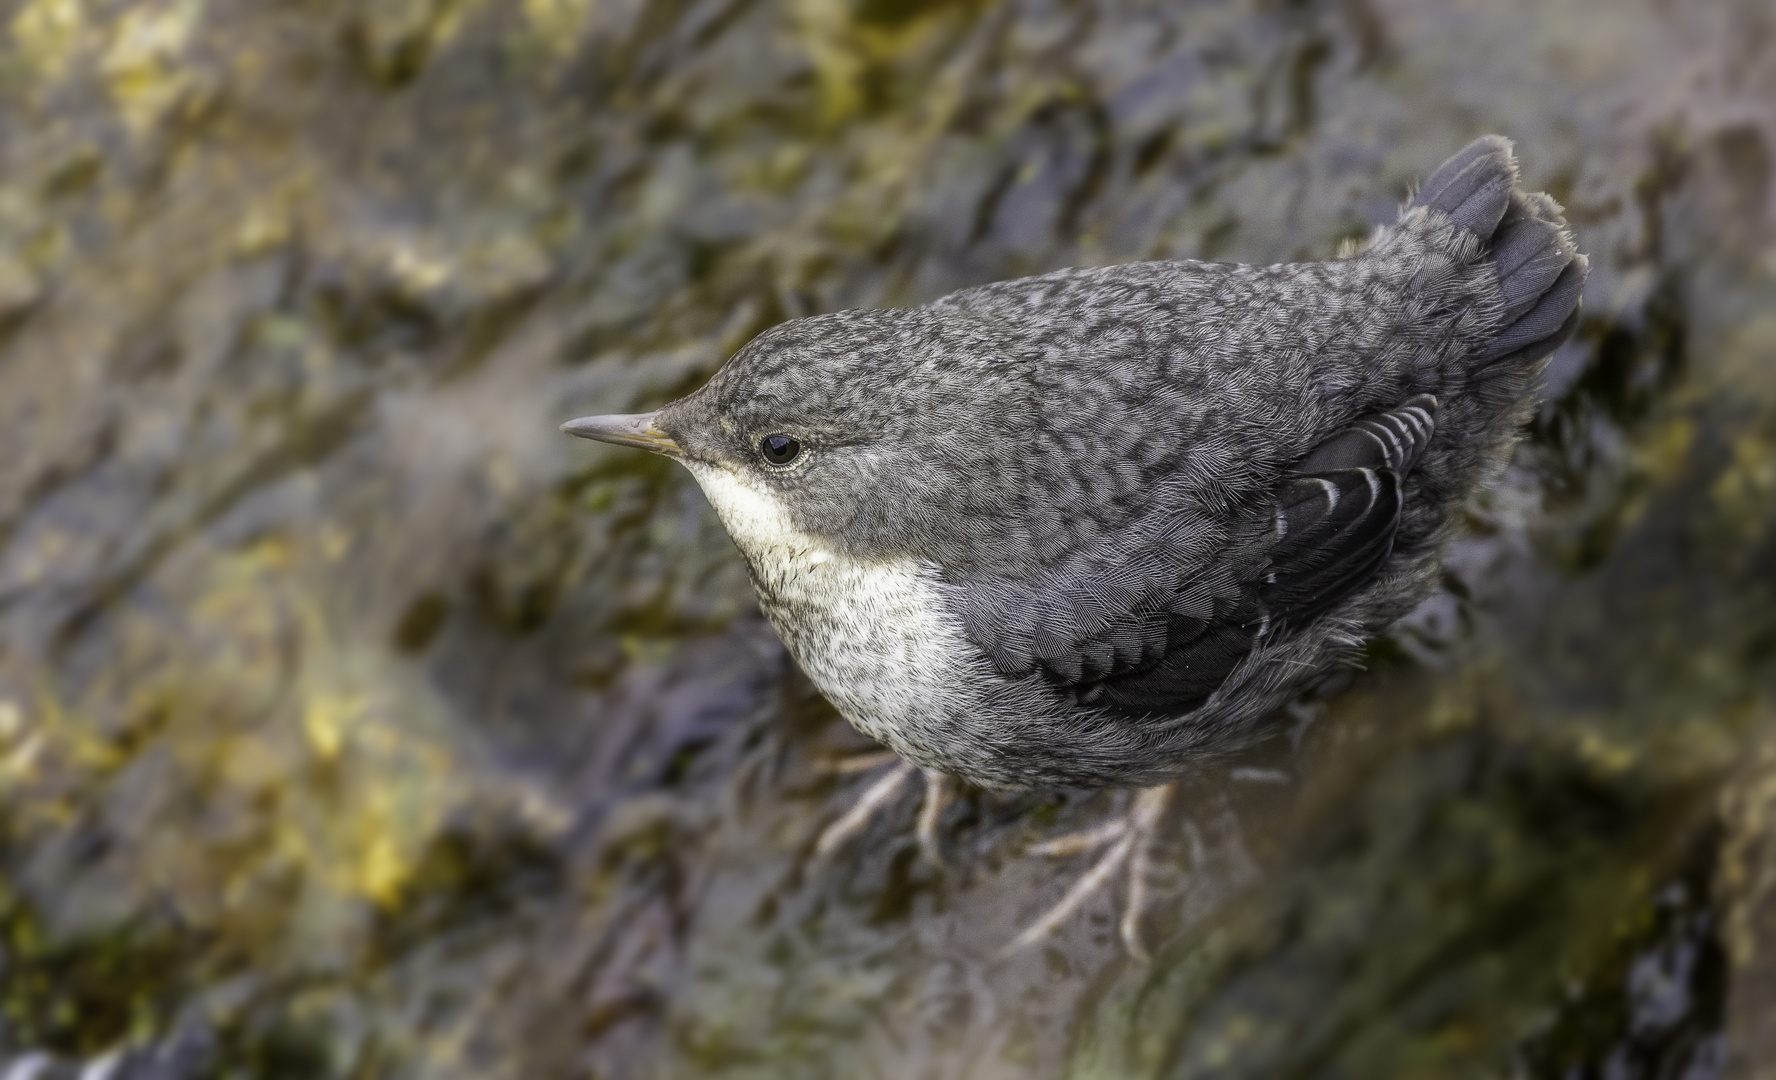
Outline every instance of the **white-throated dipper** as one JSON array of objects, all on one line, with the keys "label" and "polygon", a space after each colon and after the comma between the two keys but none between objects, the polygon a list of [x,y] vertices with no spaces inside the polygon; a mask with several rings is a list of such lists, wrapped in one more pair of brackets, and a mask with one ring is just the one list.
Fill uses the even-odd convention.
[{"label": "white-throated dipper", "polygon": [[918,308],[846,311],[788,322],[758,335],[697,391],[650,414],[574,419],[565,432],[671,455],[691,470],[745,558],[763,610],[801,667],[850,722],[914,764],[989,787],[1153,785],[1175,779],[1203,755],[1248,743],[1266,716],[1428,594],[1456,510],[1503,461],[1526,416],[1539,367],[1575,326],[1586,268],[1551,197],[1520,191],[1509,141],[1488,135],[1455,154],[1360,251],[1326,262],[1262,266],[1173,260],[1064,271],[961,290]]}]

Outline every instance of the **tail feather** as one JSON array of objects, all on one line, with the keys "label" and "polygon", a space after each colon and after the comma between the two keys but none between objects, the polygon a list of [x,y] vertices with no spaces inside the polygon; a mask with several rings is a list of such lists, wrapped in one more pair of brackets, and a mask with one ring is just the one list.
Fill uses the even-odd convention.
[{"label": "tail feather", "polygon": [[1502,302],[1497,336],[1481,359],[1483,363],[1515,354],[1530,363],[1551,353],[1573,328],[1589,263],[1575,248],[1559,204],[1545,194],[1517,190],[1518,172],[1510,141],[1491,134],[1475,140],[1438,168],[1409,202],[1406,211],[1421,207],[1436,211],[1482,239],[1498,276]]},{"label": "tail feather", "polygon": [[1569,318],[1577,314],[1587,270],[1586,261],[1581,257],[1574,257],[1550,287],[1540,295],[1532,308],[1504,330],[1493,342],[1491,355],[1503,356],[1545,343],[1546,347],[1540,355],[1553,351],[1565,337],[1562,328],[1567,326]]},{"label": "tail feather", "polygon": [[1533,307],[1570,265],[1571,257],[1558,248],[1558,228],[1553,223],[1525,216],[1520,220],[1501,227],[1494,235],[1492,256],[1499,278],[1504,300],[1503,320],[1508,324],[1514,322]]},{"label": "tail feather", "polygon": [[1475,140],[1439,167],[1425,183],[1409,205],[1428,207],[1443,213],[1464,227],[1485,238],[1493,233],[1507,209],[1517,178],[1517,168],[1509,140],[1490,134]]}]

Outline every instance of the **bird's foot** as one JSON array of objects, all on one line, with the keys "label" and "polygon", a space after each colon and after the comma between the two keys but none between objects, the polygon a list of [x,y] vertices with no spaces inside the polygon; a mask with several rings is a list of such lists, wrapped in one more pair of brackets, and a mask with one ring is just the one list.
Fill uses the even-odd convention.
[{"label": "bird's foot", "polygon": [[921,770],[889,751],[858,756],[839,763],[834,771],[842,773],[864,772],[892,763],[890,770],[870,785],[847,812],[824,829],[815,844],[816,857],[825,857],[862,832],[874,815],[894,799],[915,773],[923,772],[925,779],[925,795],[918,819],[917,836],[921,855],[934,866],[944,867],[938,835],[940,817],[953,798],[954,780],[946,774],[930,769]]},{"label": "bird's foot", "polygon": [[1126,814],[1095,828],[1045,842],[1030,849],[1030,854],[1052,856],[1080,854],[1109,847],[1090,869],[1077,880],[1063,898],[1001,950],[1001,957],[1016,953],[1048,936],[1109,882],[1118,869],[1126,867],[1129,882],[1119,932],[1125,948],[1133,959],[1144,963],[1151,959],[1141,939],[1141,917],[1145,906],[1150,859],[1161,819],[1177,790],[1176,783],[1138,790],[1134,804]]}]

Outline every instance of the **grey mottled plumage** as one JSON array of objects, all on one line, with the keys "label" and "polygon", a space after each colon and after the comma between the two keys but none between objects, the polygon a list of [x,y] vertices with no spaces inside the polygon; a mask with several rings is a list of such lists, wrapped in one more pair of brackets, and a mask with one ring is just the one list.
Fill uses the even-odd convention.
[{"label": "grey mottled plumage", "polygon": [[[693,471],[747,560],[764,610],[798,661],[850,722],[915,762],[992,786],[1149,784],[1176,776],[1204,752],[1236,745],[1293,693],[1426,595],[1455,510],[1502,461],[1526,414],[1534,375],[1575,323],[1586,269],[1551,198],[1519,191],[1508,141],[1487,136],[1453,156],[1360,252],[1328,262],[1261,267],[1182,261],[1070,270],[963,290],[916,309],[848,311],[785,323],[755,338],[701,389],[649,416],[575,420],[568,431],[673,453]],[[793,439],[800,452],[773,465],[760,443],[773,435]]]}]

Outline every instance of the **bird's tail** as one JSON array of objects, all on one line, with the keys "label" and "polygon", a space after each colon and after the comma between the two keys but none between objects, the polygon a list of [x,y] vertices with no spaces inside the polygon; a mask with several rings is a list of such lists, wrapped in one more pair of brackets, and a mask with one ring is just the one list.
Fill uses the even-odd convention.
[{"label": "bird's tail", "polygon": [[1518,169],[1509,139],[1489,134],[1473,141],[1438,168],[1401,211],[1403,216],[1421,207],[1441,213],[1482,240],[1497,271],[1503,302],[1497,335],[1477,361],[1486,365],[1511,356],[1530,364],[1546,356],[1562,343],[1578,320],[1581,290],[1588,272],[1588,260],[1577,251],[1558,203],[1546,194],[1523,192],[1518,186]]}]

